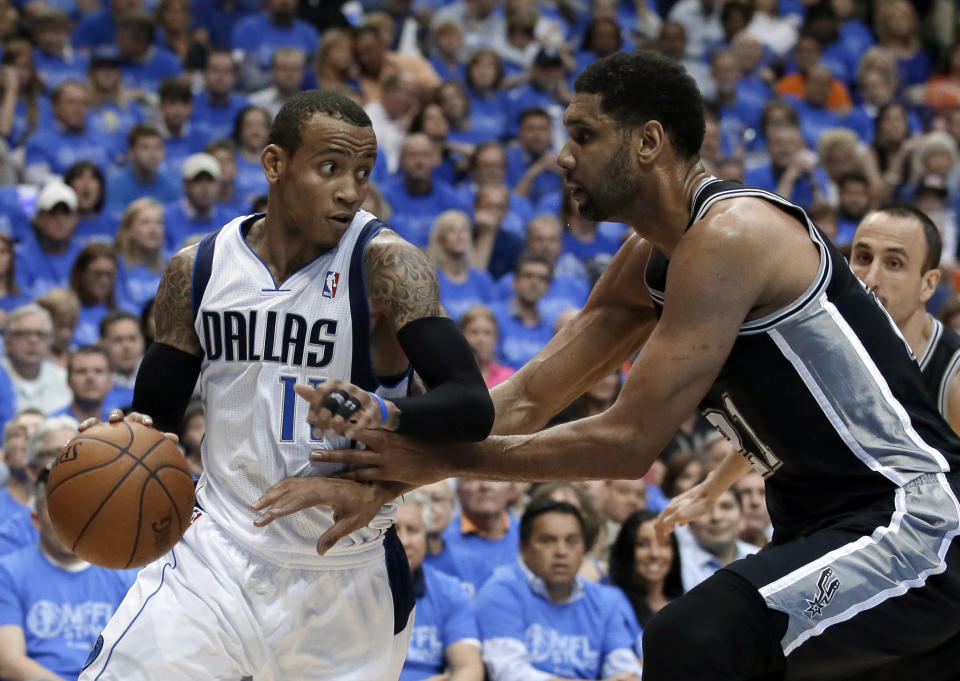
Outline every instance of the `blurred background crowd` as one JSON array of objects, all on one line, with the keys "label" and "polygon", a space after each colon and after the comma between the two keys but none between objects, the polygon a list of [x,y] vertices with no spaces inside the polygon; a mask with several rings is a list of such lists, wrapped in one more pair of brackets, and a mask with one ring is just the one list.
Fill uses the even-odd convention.
[{"label": "blurred background crowd", "polygon": [[[628,232],[626,225],[585,220],[564,196],[556,154],[566,140],[561,118],[580,70],[614,51],[654,49],[683,64],[702,90],[708,116],[701,160],[714,175],[771,190],[802,206],[838,245],[848,244],[862,216],[890,200],[915,205],[935,220],[943,241],[941,284],[926,306],[949,326],[960,329],[958,214],[960,202],[960,8],[951,0],[212,0],[0,0],[0,412],[6,485],[0,497],[0,680],[75,678],[100,630],[129,584],[130,575],[88,567],[59,544],[44,512],[42,471],[79,420],[129,405],[139,360],[153,336],[152,300],[169,255],[238,216],[268,210],[259,158],[274,115],[291,95],[308,87],[334,90],[357,100],[372,119],[380,150],[366,207],[427,253],[437,269],[443,305],[468,337],[488,385],[495,386],[531,358],[579,307]],[[437,483],[406,498],[398,524],[419,586],[417,626],[404,673],[404,681],[514,681],[552,678],[628,679],[639,674],[640,632],[651,614],[723,565],[762,546],[771,535],[760,475],[749,475],[720,498],[712,512],[662,543],[651,523],[670,498],[700,481],[731,447],[693,415],[644,480],[534,486],[466,480]],[[623,375],[617,371],[556,417],[557,422],[599,413],[615,400]],[[197,403],[187,411],[180,442],[196,474],[205,416]]]}]

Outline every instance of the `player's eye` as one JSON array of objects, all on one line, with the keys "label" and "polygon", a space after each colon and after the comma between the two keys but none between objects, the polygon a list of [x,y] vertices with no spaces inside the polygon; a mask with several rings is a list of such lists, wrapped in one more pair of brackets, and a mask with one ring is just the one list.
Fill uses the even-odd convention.
[{"label": "player's eye", "polygon": [[326,174],[331,174],[335,171],[336,165],[332,162],[325,162],[319,165],[319,169],[321,173]]},{"label": "player's eye", "polygon": [[366,169],[360,169],[357,173],[357,178],[361,180],[366,181],[369,177],[370,171]]}]

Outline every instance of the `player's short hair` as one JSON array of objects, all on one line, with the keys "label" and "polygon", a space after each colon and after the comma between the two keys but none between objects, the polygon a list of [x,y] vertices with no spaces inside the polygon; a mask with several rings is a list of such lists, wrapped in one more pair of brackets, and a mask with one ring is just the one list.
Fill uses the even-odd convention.
[{"label": "player's short hair", "polygon": [[372,123],[368,115],[356,102],[338,93],[324,90],[308,90],[296,94],[285,103],[274,119],[269,132],[268,144],[273,144],[287,151],[292,157],[302,144],[302,125],[316,115],[323,115],[359,127],[372,127]]},{"label": "player's short hair", "polygon": [[632,53],[620,52],[598,60],[586,68],[575,80],[576,93],[600,95],[602,112],[612,117],[621,128],[631,129],[654,119],[660,123],[678,156],[686,160],[697,158],[705,133],[703,102],[695,82],[678,62],[653,51],[643,50]]},{"label": "player's short hair", "polygon": [[67,367],[68,377],[72,374],[73,368],[73,360],[77,357],[91,355],[99,355],[103,357],[107,363],[108,369],[110,365],[110,359],[106,350],[102,347],[98,345],[85,345],[76,349],[69,354],[67,361]]},{"label": "player's short hair", "polygon": [[927,254],[923,266],[924,273],[938,267],[941,259],[943,244],[940,232],[936,225],[927,214],[915,207],[908,204],[892,203],[880,207],[877,211],[896,218],[917,220],[921,225],[927,247]]},{"label": "player's short hair", "polygon": [[137,326],[139,331],[140,321],[140,317],[137,315],[125,310],[116,309],[109,312],[101,319],[99,326],[99,339],[105,339],[109,331],[110,326],[120,321],[127,320],[134,322]]},{"label": "player's short hair", "polygon": [[585,538],[586,532],[583,517],[579,510],[571,503],[562,501],[556,501],[547,497],[532,500],[525,510],[520,522],[520,538],[521,544],[527,544],[532,536],[536,517],[548,513],[558,513],[570,515],[576,518],[581,532],[581,536]]}]

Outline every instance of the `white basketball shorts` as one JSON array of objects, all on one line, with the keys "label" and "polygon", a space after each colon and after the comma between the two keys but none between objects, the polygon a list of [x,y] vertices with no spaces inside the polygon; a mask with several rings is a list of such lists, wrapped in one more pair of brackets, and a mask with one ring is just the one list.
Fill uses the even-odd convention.
[{"label": "white basketball shorts", "polygon": [[319,569],[288,568],[270,564],[238,545],[208,516],[201,512],[180,542],[167,555],[144,568],[98,640],[79,681],[205,681],[220,679],[231,681],[250,676],[256,681],[397,681],[412,632],[414,598],[405,553],[392,527],[382,543],[372,544],[368,552],[334,559]]}]

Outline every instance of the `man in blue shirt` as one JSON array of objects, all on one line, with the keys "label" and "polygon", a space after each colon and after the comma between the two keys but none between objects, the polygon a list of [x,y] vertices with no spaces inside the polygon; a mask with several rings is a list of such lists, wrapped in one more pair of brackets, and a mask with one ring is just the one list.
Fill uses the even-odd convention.
[{"label": "man in blue shirt", "polygon": [[745,170],[745,184],[774,192],[805,209],[809,209],[816,199],[825,199],[829,180],[822,168],[816,165],[816,155],[806,147],[801,131],[797,125],[787,122],[777,122],[769,125],[766,134],[770,162]]},{"label": "man in blue shirt", "polygon": [[827,108],[827,104],[833,79],[832,75],[827,67],[817,63],[809,69],[805,82],[805,93],[802,99],[791,96],[784,97],[795,109],[799,118],[801,130],[808,145],[812,148],[816,148],[818,141],[823,133],[830,129],[838,127],[842,124],[842,117],[837,113]]},{"label": "man in blue shirt", "polygon": [[[547,112],[551,121],[551,130],[559,133],[563,108],[568,104],[571,94],[567,85],[564,60],[555,46],[546,46],[541,48],[529,70],[529,81],[508,92],[506,104],[507,114],[507,137],[512,138],[518,134],[522,112],[532,108],[540,108]],[[557,147],[561,144],[561,139],[556,139]]]},{"label": "man in blue shirt", "polygon": [[236,156],[237,152],[236,145],[231,139],[221,139],[210,143],[204,148],[205,152],[213,156],[218,161],[221,173],[216,204],[235,216],[248,214],[250,210],[250,202],[239,192],[236,179],[237,171]]},{"label": "man in blue shirt", "polygon": [[76,194],[72,188],[55,180],[44,187],[37,199],[33,234],[18,245],[15,254],[17,280],[23,290],[35,298],[58,286],[68,286],[70,271],[80,249],[73,237],[78,221]]},{"label": "man in blue shirt", "polygon": [[145,120],[145,114],[140,105],[129,97],[129,93],[123,91],[123,75],[120,65],[120,56],[114,46],[100,46],[91,56],[87,72],[87,79],[89,90],[88,120],[91,131],[97,135],[117,141],[115,152],[121,153],[125,151],[125,142],[129,133],[133,126]]},{"label": "man in blue shirt", "polygon": [[638,626],[624,595],[617,589],[585,580],[576,576],[585,552],[583,519],[576,507],[567,502],[541,499],[532,502],[523,515],[520,534],[520,561],[497,572],[477,595],[477,609],[483,645],[483,655],[491,681],[546,681],[550,679],[639,679],[640,666],[634,652]]},{"label": "man in blue shirt", "polygon": [[416,600],[416,615],[408,651],[400,676],[400,681],[422,681],[433,678],[447,670],[448,681],[483,681],[484,671],[479,649],[480,644],[475,609],[467,593],[457,579],[441,572],[424,563],[427,545],[427,534],[424,515],[429,513],[429,503],[423,491],[415,490],[405,496],[398,509],[396,526],[399,538],[404,547],[412,575]]},{"label": "man in blue shirt", "polygon": [[155,25],[151,15],[144,13],[132,13],[122,17],[116,24],[116,45],[121,58],[121,68],[123,72],[125,86],[130,89],[140,90],[147,93],[156,91],[162,80],[180,75],[182,68],[179,57],[169,50],[154,45],[154,37]]},{"label": "man in blue shirt", "polygon": [[206,142],[205,131],[192,125],[190,121],[193,110],[193,95],[188,82],[179,78],[171,78],[163,81],[158,90],[160,99],[158,114],[157,128],[163,136],[166,147],[166,155],[162,171],[168,173],[170,178],[175,178],[180,175],[182,165],[185,159],[192,154],[202,151]]},{"label": "man in blue shirt", "polygon": [[[546,317],[554,321],[562,312],[571,309],[579,309],[585,304],[590,292],[590,285],[584,265],[572,254],[563,254],[563,229],[558,219],[552,215],[544,214],[533,218],[527,225],[525,247],[527,252],[539,254],[547,259],[553,265],[553,276],[548,290],[539,303],[538,309]],[[498,292],[501,300],[508,300],[514,291],[514,275],[510,273],[502,277],[498,283]]]},{"label": "man in blue shirt", "polygon": [[3,428],[3,459],[9,471],[9,479],[6,486],[0,489],[0,519],[1,523],[19,514],[29,514],[29,502],[33,492],[32,487],[38,471],[27,465],[26,452],[26,444],[33,431],[44,419],[43,413],[37,409],[26,409],[19,412],[10,419]]},{"label": "man in blue shirt", "polygon": [[120,408],[125,409],[133,403],[133,391],[137,373],[145,348],[145,341],[141,330],[139,318],[132,313],[122,310],[114,310],[105,315],[100,324],[100,344],[107,351],[112,371],[112,388],[104,400],[106,409]]},{"label": "man in blue shirt", "polygon": [[517,142],[506,148],[507,162],[507,184],[514,188],[515,193],[528,199],[530,203],[535,205],[546,196],[562,191],[563,187],[560,176],[561,170],[556,161],[556,155],[550,152],[552,141],[552,122],[549,114],[541,108],[526,109],[521,115]]},{"label": "man in blue shirt", "polygon": [[249,104],[246,98],[233,92],[236,85],[236,69],[231,52],[226,49],[214,49],[209,52],[203,74],[205,90],[193,99],[193,109],[190,119],[191,126],[201,130],[207,140],[211,141],[230,136],[236,115]]},{"label": "man in blue shirt", "polygon": [[55,9],[42,7],[32,13],[30,20],[34,47],[34,64],[37,71],[43,75],[47,88],[52,88],[67,80],[82,81],[86,76],[87,57],[74,52],[69,42],[71,21],[68,13]]},{"label": "man in blue shirt", "polygon": [[39,542],[0,559],[0,666],[8,679],[44,678],[49,679],[77,679],[102,630],[135,580],[135,570],[115,571],[93,566],[81,560],[59,540],[49,517],[46,500],[46,474],[36,484],[36,508],[31,514],[39,533]]},{"label": "man in blue shirt", "polygon": [[102,136],[93,134],[87,127],[87,94],[85,86],[80,82],[69,80],[63,82],[52,91],[51,100],[55,123],[51,128],[38,130],[26,144],[26,179],[31,184],[44,185],[52,175],[63,175],[70,166],[77,161],[86,160],[93,162],[105,172],[110,166],[114,144],[113,140],[104,140]]},{"label": "man in blue shirt", "polygon": [[525,252],[517,261],[513,285],[514,295],[508,300],[495,305],[493,309],[499,328],[499,354],[505,365],[517,370],[538,353],[553,335],[553,318],[547,318],[540,310],[539,303],[548,291],[553,278],[553,269],[549,260],[540,254]]},{"label": "man in blue shirt", "polygon": [[440,153],[424,133],[413,133],[404,140],[401,152],[399,176],[382,187],[381,191],[393,210],[391,225],[402,237],[422,248],[427,246],[431,227],[436,218],[444,211],[452,209],[470,213],[470,207],[461,195],[447,183],[433,178],[433,170],[440,164]]},{"label": "man in blue shirt", "polygon": [[130,203],[138,198],[149,197],[163,203],[176,200],[181,195],[180,188],[164,173],[159,171],[165,156],[165,146],[163,137],[157,129],[146,124],[137,124],[128,134],[128,167],[119,170],[109,177],[107,195],[108,201],[107,210],[116,217],[120,217]]},{"label": "man in blue shirt", "polygon": [[108,421],[109,409],[105,403],[105,398],[112,388],[112,381],[109,358],[106,350],[99,346],[87,345],[79,348],[71,353],[67,361],[68,384],[73,396],[72,403],[50,415],[53,416],[70,416],[81,422],[89,418],[95,418],[104,422]]},{"label": "man in blue shirt", "polygon": [[316,53],[319,41],[317,30],[312,26],[296,18],[297,0],[266,0],[263,12],[246,17],[237,22],[231,35],[231,49],[243,56],[242,77],[242,84],[245,90],[250,90],[265,86],[268,82],[273,53],[277,48],[284,47],[297,48],[310,58]]},{"label": "man in blue shirt", "polygon": [[[518,554],[518,523],[507,511],[512,483],[471,479],[458,481],[457,494],[461,507],[461,513],[454,516],[442,534],[445,551],[429,560],[430,565],[457,577],[472,597],[498,567],[514,563]],[[452,567],[443,557],[448,552],[457,559]]]},{"label": "man in blue shirt", "polygon": [[205,153],[197,153],[188,157],[183,164],[182,170],[183,198],[166,206],[165,211],[165,248],[171,252],[179,249],[188,236],[201,235],[220,228],[236,216],[216,202],[219,189],[220,166],[215,157]]}]

